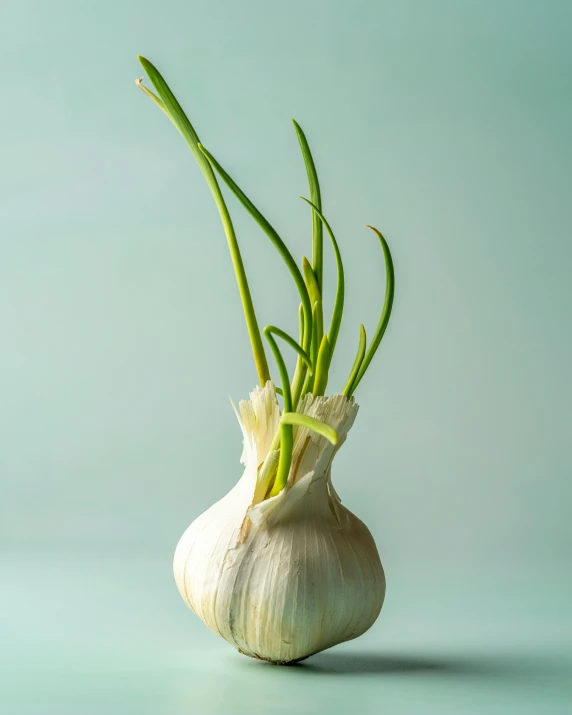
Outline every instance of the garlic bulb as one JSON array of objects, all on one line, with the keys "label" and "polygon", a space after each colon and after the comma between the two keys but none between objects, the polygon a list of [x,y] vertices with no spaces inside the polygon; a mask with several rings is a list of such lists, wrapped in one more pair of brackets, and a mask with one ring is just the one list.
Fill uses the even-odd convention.
[{"label": "garlic bulb", "polygon": [[273,383],[269,382],[251,392],[251,399],[240,403],[238,413],[244,444],[241,460],[245,467],[243,476],[228,494],[195,520],[180,539],[174,558],[174,574],[182,598],[210,629],[247,655],[277,663],[296,661],[362,634],[374,623],[381,609],[385,594],[385,577],[374,540],[366,526],[342,504],[331,483],[331,462],[354,422],[358,409],[354,399],[341,395],[324,397],[308,394],[301,400],[297,411],[322,420],[338,431],[339,439],[335,447],[323,437],[302,427],[295,427],[292,465],[286,486],[278,495],[265,499],[267,485],[261,482],[259,466],[267,459],[280,419],[280,411]]}]

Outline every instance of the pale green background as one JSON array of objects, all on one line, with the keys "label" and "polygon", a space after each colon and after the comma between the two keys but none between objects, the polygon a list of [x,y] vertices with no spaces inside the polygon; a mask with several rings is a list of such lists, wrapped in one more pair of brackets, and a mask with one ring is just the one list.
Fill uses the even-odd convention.
[{"label": "pale green background", "polygon": [[[572,2],[530,0],[216,1],[27,0],[3,6],[0,36],[2,64],[0,262],[0,407],[2,712],[11,715],[278,713],[570,713],[571,571],[572,235]],[[309,252],[309,213],[296,196],[308,190],[290,117],[295,116],[307,132],[321,176],[325,207],[345,255],[349,296],[331,386],[340,390],[353,359],[360,321],[373,329],[383,294],[381,251],[363,224],[378,224],[392,245],[398,288],[393,319],[378,357],[359,390],[360,416],[335,466],[334,480],[343,500],[372,528],[386,568],[389,589],[381,618],[366,636],[293,668],[274,668],[246,660],[209,632],[181,601],[171,577],[172,550],[187,524],[231,487],[239,475],[240,434],[227,397],[244,398],[256,381],[224,236],[203,180],[179,135],[135,86],[138,52],[157,62],[193,117],[199,134],[277,225],[298,256]],[[295,332],[297,298],[287,272],[263,235],[231,200],[261,323],[274,322]]]}]

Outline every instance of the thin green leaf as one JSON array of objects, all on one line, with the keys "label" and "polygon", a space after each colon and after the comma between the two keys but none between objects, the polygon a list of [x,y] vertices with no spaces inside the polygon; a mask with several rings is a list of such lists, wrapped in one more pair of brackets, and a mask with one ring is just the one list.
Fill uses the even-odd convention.
[{"label": "thin green leaf", "polygon": [[304,395],[309,392],[312,392],[314,383],[317,362],[318,360],[319,344],[317,339],[318,321],[319,304],[317,301],[313,306],[313,316],[311,346],[310,355],[314,369],[313,374],[308,374],[301,394]]},{"label": "thin green leaf", "polygon": [[267,337],[270,332],[281,338],[293,349],[297,352],[300,357],[306,364],[311,373],[312,370],[312,363],[310,357],[296,341],[287,333],[281,329],[275,326],[269,325],[264,328],[264,332]]},{"label": "thin green leaf", "polygon": [[317,278],[307,258],[303,255],[302,262],[303,274],[313,307],[313,326],[315,326],[314,334],[312,338],[311,354],[315,355],[313,356],[314,364],[317,351],[322,339],[323,333],[323,312],[321,292],[317,280]]},{"label": "thin green leaf", "polygon": [[304,276],[312,304],[314,304],[322,298],[316,276],[311,265],[306,256],[302,256],[302,262],[303,274]]},{"label": "thin green leaf", "polygon": [[366,332],[363,323],[360,327],[360,335],[357,353],[349,377],[345,386],[341,393],[342,394],[350,397],[352,393],[352,388],[356,379],[356,377],[362,364],[364,358],[366,347]]},{"label": "thin green leaf", "polygon": [[[257,476],[257,482],[255,492],[255,498],[261,496],[265,499],[270,496],[269,492],[273,484],[278,467],[280,450],[279,449],[275,449],[269,451],[262,465],[260,465]],[[280,435],[281,426],[278,431]]]},{"label": "thin green leaf", "polygon": [[282,423],[309,429],[324,437],[334,445],[337,444],[338,439],[338,435],[335,429],[322,421],[304,414],[293,412],[283,413],[281,420]]},{"label": "thin green leaf", "polygon": [[272,334],[274,331],[272,326],[268,326],[264,328],[264,333],[269,343],[275,358],[277,365],[279,371],[284,402],[284,410],[291,410],[291,398],[290,383],[286,366],[280,350]]},{"label": "thin green leaf", "polygon": [[[299,292],[304,312],[304,319],[307,326],[312,326],[312,311],[310,299],[302,274],[286,245],[272,226],[229,175],[215,158],[203,145],[199,144],[199,148],[220,176],[267,235],[277,249],[291,273]],[[309,334],[303,346],[305,351],[309,353],[311,335]]]},{"label": "thin green leaf", "polygon": [[167,116],[170,120],[170,117],[162,100],[150,90],[143,84],[143,78],[135,79],[135,83],[138,88],[142,90],[144,94],[150,98]]},{"label": "thin green leaf", "polygon": [[[284,422],[281,426],[280,450],[276,475],[272,486],[268,493],[268,497],[273,497],[280,493],[286,484],[290,470],[292,461],[293,445],[293,433],[292,426]],[[286,413],[289,414],[296,414],[294,413]]]},{"label": "thin green leaf", "polygon": [[270,375],[260,332],[237,239],[230,216],[210,163],[198,148],[199,140],[198,136],[177,100],[162,76],[152,63],[139,55],[139,60],[159,95],[158,97],[138,83],[143,90],[166,114],[187,142],[211,191],[219,212],[227,240],[240,295],[259,380],[262,386],[270,379]]},{"label": "thin green leaf", "polygon": [[[293,411],[297,408],[305,378],[306,370],[305,362],[299,357],[298,357],[292,383],[292,399]],[[304,315],[301,303],[298,310],[299,320],[299,344],[304,345],[304,330],[305,332]]]},{"label": "thin green leaf", "polygon": [[[321,193],[317,174],[315,166],[308,142],[303,131],[296,121],[292,119],[300,146],[302,153],[308,178],[311,200],[321,211]],[[312,217],[312,263],[321,292],[323,292],[323,235],[321,222],[314,214]]]},{"label": "thin green leaf", "polygon": [[207,182],[212,191],[217,182],[206,160],[201,154],[198,148],[199,139],[197,134],[181,106],[161,74],[157,69],[150,61],[143,57],[139,56],[139,60],[159,95],[160,98],[163,103],[165,112],[189,145],[201,169],[205,175]]},{"label": "thin green leaf", "polygon": [[324,395],[327,386],[330,361],[330,350],[328,336],[324,334],[318,353],[315,378],[312,391],[314,395]]},{"label": "thin green leaf", "polygon": [[394,270],[392,259],[388,244],[380,231],[372,226],[366,226],[375,232],[379,239],[383,250],[386,272],[386,285],[384,301],[382,312],[371,343],[364,358],[352,388],[352,394],[361,380],[378,348],[387,327],[391,314],[393,304],[395,283]]},{"label": "thin green leaf", "polygon": [[[292,434],[292,427],[285,423],[280,425],[280,451],[276,475],[274,483],[269,492],[269,496],[273,496],[281,491],[286,483],[290,469],[292,458],[293,441]],[[272,326],[267,326],[264,330],[265,335],[270,345],[277,364],[282,384],[282,388],[284,407],[283,409],[284,413],[288,412],[292,409],[290,383],[286,366],[280,350],[272,334],[273,331]]]},{"label": "thin green leaf", "polygon": [[336,239],[328,222],[315,204],[304,197],[299,197],[304,201],[310,205],[326,228],[331,241],[335,258],[337,270],[337,285],[336,294],[328,336],[330,344],[330,355],[332,360],[336,345],[343,315],[345,292],[345,280],[342,259]]}]

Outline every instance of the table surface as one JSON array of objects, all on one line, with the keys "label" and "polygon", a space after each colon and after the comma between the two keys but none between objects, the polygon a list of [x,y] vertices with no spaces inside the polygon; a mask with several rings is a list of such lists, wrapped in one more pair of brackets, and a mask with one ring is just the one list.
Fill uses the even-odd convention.
[{"label": "table surface", "polygon": [[274,713],[506,713],[569,713],[572,705],[572,622],[569,617],[570,581],[559,569],[547,570],[534,580],[529,573],[503,571],[479,584],[479,573],[441,575],[420,573],[388,575],[388,594],[380,619],[366,635],[292,666],[275,666],[245,658],[211,633],[183,604],[172,581],[169,558],[132,553],[65,555],[30,553],[3,558],[3,587],[0,595],[3,617],[0,708],[5,715],[32,715],[48,713],[147,715]]}]

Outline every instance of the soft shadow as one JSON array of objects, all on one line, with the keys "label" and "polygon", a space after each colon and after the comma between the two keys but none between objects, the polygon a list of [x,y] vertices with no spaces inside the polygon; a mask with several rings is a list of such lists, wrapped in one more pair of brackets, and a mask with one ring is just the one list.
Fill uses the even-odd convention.
[{"label": "soft shadow", "polygon": [[486,679],[503,679],[507,680],[529,678],[558,678],[571,675],[570,664],[551,657],[533,656],[497,655],[472,657],[419,655],[380,653],[347,653],[325,652],[311,657],[295,665],[299,672],[303,671],[314,674],[327,673],[362,675],[397,675],[401,676],[468,677]]},{"label": "soft shadow", "polygon": [[297,667],[316,672],[332,673],[371,674],[388,674],[417,675],[425,673],[429,674],[456,675],[489,675],[492,669],[490,664],[472,660],[447,659],[441,657],[367,653],[320,653],[297,664]]}]

